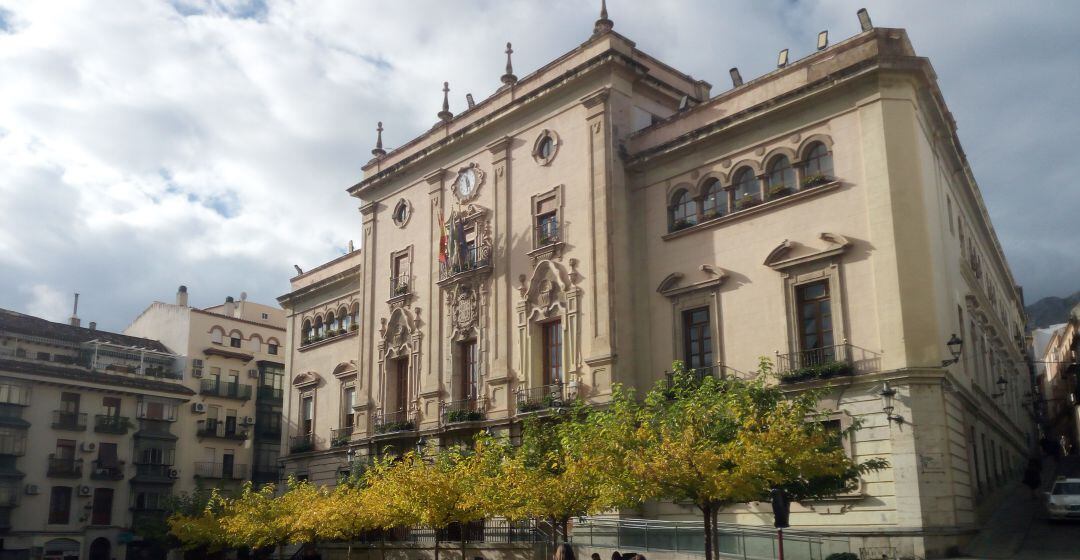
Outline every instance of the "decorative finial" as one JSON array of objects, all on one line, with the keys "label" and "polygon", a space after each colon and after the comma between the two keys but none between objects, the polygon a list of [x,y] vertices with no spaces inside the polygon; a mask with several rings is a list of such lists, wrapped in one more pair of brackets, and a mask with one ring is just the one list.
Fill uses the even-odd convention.
[{"label": "decorative finial", "polygon": [[449,109],[448,94],[450,90],[447,82],[444,82],[444,89],[443,87],[444,98],[442,104],[442,110],[438,114],[438,118],[445,122],[448,122],[452,120],[453,116]]},{"label": "decorative finial", "polygon": [[600,35],[609,32],[613,29],[614,25],[613,21],[609,19],[608,13],[606,5],[606,0],[601,0],[601,7],[600,18],[595,22],[593,36]]},{"label": "decorative finial", "polygon": [[511,56],[513,52],[512,46],[510,42],[507,42],[505,54],[507,55],[506,72],[501,78],[502,84],[509,85],[516,83],[518,79],[513,72]]},{"label": "decorative finial", "polygon": [[383,129],[383,124],[380,120],[377,127],[377,139],[376,146],[371,153],[377,158],[385,156],[386,152],[383,148],[382,135]]}]

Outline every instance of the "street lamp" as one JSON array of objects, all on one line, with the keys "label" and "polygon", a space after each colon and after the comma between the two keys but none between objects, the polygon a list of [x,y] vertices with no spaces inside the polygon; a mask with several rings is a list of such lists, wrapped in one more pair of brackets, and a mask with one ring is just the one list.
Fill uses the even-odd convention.
[{"label": "street lamp", "polygon": [[998,386],[999,392],[991,394],[991,398],[997,398],[1003,396],[1005,393],[1005,389],[1008,383],[1007,379],[1003,375],[998,378],[995,384]]},{"label": "street lamp", "polygon": [[942,368],[959,362],[962,350],[963,342],[954,332],[946,344],[952,357],[952,359],[942,361]]},{"label": "street lamp", "polygon": [[888,382],[884,382],[882,390],[878,394],[882,397],[883,405],[882,409],[886,414],[887,420],[894,421],[898,424],[903,424],[905,419],[901,416],[892,414],[895,409],[893,403],[893,399],[897,393],[897,391],[889,386]]}]

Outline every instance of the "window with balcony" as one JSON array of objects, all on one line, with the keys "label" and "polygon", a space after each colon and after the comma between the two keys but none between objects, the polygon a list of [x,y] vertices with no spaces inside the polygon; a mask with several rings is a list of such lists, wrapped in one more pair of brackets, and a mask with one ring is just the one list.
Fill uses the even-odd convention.
[{"label": "window with balcony", "polygon": [[795,171],[788,157],[784,155],[776,155],[768,164],[766,178],[766,186],[769,200],[782,197],[792,193],[796,187],[796,182]]},{"label": "window with balcony", "polygon": [[819,357],[822,363],[835,360],[832,317],[831,308],[831,299],[828,281],[819,281],[796,287],[799,327],[799,350],[805,354],[810,353],[820,353]]},{"label": "window with balcony", "polygon": [[741,210],[749,208],[761,203],[761,199],[759,182],[753,170],[748,167],[743,167],[735,172],[733,182],[734,198],[735,210]]},{"label": "window with balcony", "polygon": [[410,254],[406,251],[399,254],[394,255],[392,261],[391,297],[403,296],[410,293]]},{"label": "window with balcony", "polygon": [[391,383],[389,388],[392,392],[388,396],[387,408],[391,411],[406,411],[408,408],[408,397],[409,385],[408,381],[409,363],[408,358],[399,358],[390,362]]},{"label": "window with balcony", "polygon": [[356,390],[354,385],[348,385],[343,388],[342,399],[341,426],[347,430],[351,431],[354,426],[355,418],[354,407],[356,403]]},{"label": "window with balcony", "polygon": [[670,220],[669,231],[677,231],[697,224],[698,217],[697,212],[697,202],[687,189],[679,189],[673,194],[669,208]]},{"label": "window with balcony", "polygon": [[314,396],[310,394],[301,397],[300,409],[301,415],[301,423],[300,428],[301,434],[308,435],[313,434],[314,424]]},{"label": "window with balcony", "polygon": [[472,340],[459,343],[459,354],[460,364],[459,369],[458,398],[462,400],[475,401],[478,395],[478,377],[477,354],[477,344],[475,340]]},{"label": "window with balcony", "polygon": [[709,307],[701,307],[683,311],[683,329],[684,361],[687,368],[696,370],[710,367],[714,365]]},{"label": "window with balcony", "polygon": [[535,214],[536,239],[535,248],[543,247],[554,243],[560,241],[558,206],[558,197],[554,195],[541,199],[536,203]]},{"label": "window with balcony", "polygon": [[702,220],[709,220],[724,216],[728,211],[727,193],[723,189],[719,180],[714,178],[709,180],[704,184],[702,203]]},{"label": "window with balcony", "polygon": [[55,423],[57,427],[68,429],[73,428],[77,428],[80,424],[79,420],[80,416],[80,394],[64,392],[61,395],[60,405]]},{"label": "window with balcony", "polygon": [[55,486],[51,488],[50,497],[48,519],[48,524],[68,524],[70,520],[72,492],[72,487],[68,486]]},{"label": "window with balcony", "polygon": [[114,492],[112,488],[95,488],[92,501],[91,523],[94,525],[110,525],[112,520],[112,515]]},{"label": "window with balcony", "polygon": [[814,186],[831,181],[834,175],[832,154],[823,142],[815,142],[806,148],[804,159],[804,172],[803,187],[809,187]]},{"label": "window with balcony", "polygon": [[557,320],[542,324],[542,351],[543,385],[550,385],[562,383],[563,379],[563,369],[562,350],[563,346],[561,321]]}]

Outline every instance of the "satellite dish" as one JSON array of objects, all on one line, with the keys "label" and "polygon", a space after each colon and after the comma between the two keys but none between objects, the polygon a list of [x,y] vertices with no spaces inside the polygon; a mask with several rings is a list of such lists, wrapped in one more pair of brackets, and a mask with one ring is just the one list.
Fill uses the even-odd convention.
[{"label": "satellite dish", "polygon": [[247,293],[245,292],[241,292],[240,295],[240,300],[242,301],[246,301],[247,297]]}]

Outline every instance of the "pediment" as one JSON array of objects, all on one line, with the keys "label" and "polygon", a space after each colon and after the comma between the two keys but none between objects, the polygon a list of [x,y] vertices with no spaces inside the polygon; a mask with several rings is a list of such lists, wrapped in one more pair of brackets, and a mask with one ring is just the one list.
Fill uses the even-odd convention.
[{"label": "pediment", "polygon": [[825,246],[817,249],[786,239],[774,248],[766,257],[763,264],[777,270],[781,270],[802,264],[831,258],[840,255],[852,245],[851,241],[842,235],[829,232],[822,232],[817,238]]},{"label": "pediment", "polygon": [[323,380],[316,372],[308,371],[295,376],[292,382],[293,386],[298,387],[298,388],[318,385]]},{"label": "pediment", "polygon": [[657,287],[657,292],[667,297],[675,297],[690,292],[708,289],[715,289],[721,285],[728,275],[724,269],[713,265],[703,264],[697,268],[704,274],[705,279],[685,284],[686,275],[680,272],[674,272],[665,277]]}]

